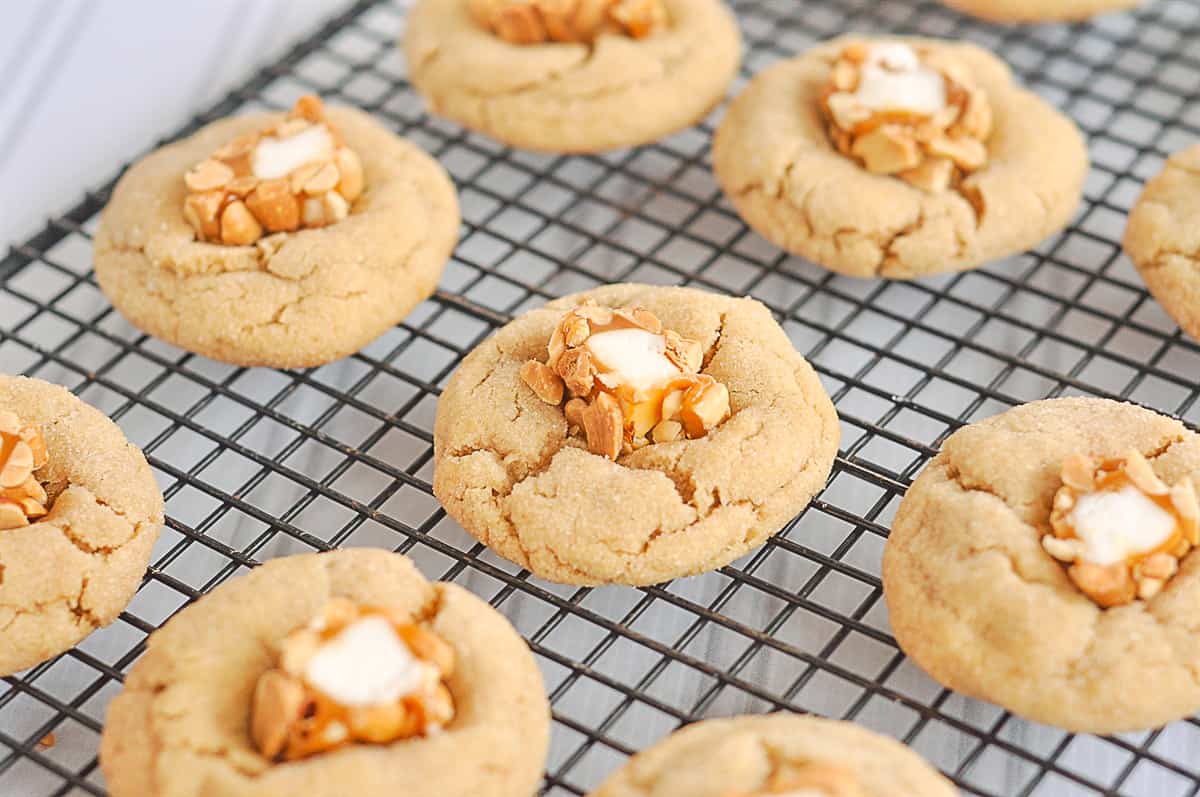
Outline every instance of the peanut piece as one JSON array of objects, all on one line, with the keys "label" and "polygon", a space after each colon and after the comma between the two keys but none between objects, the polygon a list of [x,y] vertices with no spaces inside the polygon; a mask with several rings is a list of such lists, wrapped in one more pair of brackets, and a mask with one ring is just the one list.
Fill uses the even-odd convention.
[{"label": "peanut piece", "polygon": [[660,443],[671,442],[679,439],[684,436],[684,427],[679,422],[671,420],[662,420],[651,431],[651,439],[656,443]]},{"label": "peanut piece", "polygon": [[218,240],[220,236],[220,212],[224,197],[223,191],[213,191],[199,194],[189,194],[185,201],[184,210],[184,216],[193,229],[199,232],[202,240]]},{"label": "peanut piece", "polygon": [[557,406],[562,400],[565,387],[563,379],[548,366],[535,360],[529,360],[521,367],[520,378],[532,390],[539,399],[548,404]]},{"label": "peanut piece", "polygon": [[264,180],[245,200],[246,206],[268,231],[273,232],[294,231],[300,227],[300,204],[296,197],[290,190],[287,179]]},{"label": "peanut piece", "polygon": [[920,189],[929,193],[941,193],[948,189],[952,181],[954,173],[954,164],[951,160],[944,158],[925,158],[918,167],[898,173],[900,178]]},{"label": "peanut piece", "polygon": [[1132,602],[1137,594],[1137,586],[1124,562],[1102,567],[1079,559],[1069,568],[1068,575],[1085,594],[1103,608],[1107,608]]},{"label": "peanut piece", "polygon": [[690,388],[685,395],[681,414],[682,422],[689,438],[700,437],[727,417],[730,411],[729,395],[727,387],[708,376],[706,380]]},{"label": "peanut piece", "polygon": [[557,370],[564,382],[567,390],[572,396],[585,396],[591,393],[594,385],[596,370],[589,353],[583,349],[569,349],[559,358]]},{"label": "peanut piece", "polygon": [[1092,459],[1084,455],[1075,454],[1067,458],[1063,463],[1061,475],[1064,484],[1079,493],[1089,492],[1094,488],[1096,465]]},{"label": "peanut piece", "polygon": [[282,753],[288,740],[291,723],[301,714],[305,701],[304,689],[300,683],[278,671],[272,670],[261,675],[254,690],[251,718],[251,736],[260,752],[266,757],[273,759]]},{"label": "peanut piece", "polygon": [[[614,312],[611,308],[599,306],[594,301],[590,300],[575,308],[572,312],[574,315],[584,319],[591,325],[599,327],[604,327],[609,325],[613,322]],[[577,343],[571,345],[580,345]]]},{"label": "peanut piece", "polygon": [[341,179],[335,188],[349,203],[355,200],[363,193],[365,182],[364,171],[360,158],[352,149],[342,147],[335,154],[335,162]]},{"label": "peanut piece", "polygon": [[583,424],[589,448],[593,453],[615,461],[621,452],[624,439],[623,418],[617,400],[608,393],[600,392],[583,413]]},{"label": "peanut piece", "polygon": [[669,360],[686,373],[697,373],[701,367],[703,362],[703,348],[699,341],[682,338],[678,333],[669,330],[663,334],[666,342],[665,354]]},{"label": "peanut piece", "polygon": [[891,174],[915,168],[922,159],[915,140],[907,135],[901,125],[885,124],[856,139],[851,148],[852,154],[862,159],[867,170],[877,174]]},{"label": "peanut piece", "polygon": [[583,413],[588,406],[586,400],[581,398],[571,398],[564,406],[564,413],[570,426],[581,429],[583,428]]},{"label": "peanut piece", "polygon": [[1149,557],[1141,563],[1140,572],[1145,577],[1166,580],[1173,576],[1178,570],[1178,562],[1176,558],[1165,552],[1159,552]]},{"label": "peanut piece", "polygon": [[985,145],[977,139],[965,137],[959,138],[952,138],[944,136],[940,136],[930,141],[927,147],[930,154],[936,157],[950,158],[957,166],[965,171],[972,172],[982,167],[987,161],[988,157]]},{"label": "peanut piece", "polygon": [[221,216],[221,239],[224,244],[237,246],[252,244],[262,236],[263,229],[258,221],[242,201],[237,200],[227,205]]},{"label": "peanut piece", "polygon": [[7,459],[0,470],[0,487],[11,488],[20,486],[30,477],[34,468],[34,454],[29,444],[19,439],[12,444]]},{"label": "peanut piece", "polygon": [[320,166],[316,172],[304,183],[303,189],[306,194],[314,196],[321,195],[334,190],[340,180],[340,175],[336,166],[331,162]]},{"label": "peanut piece", "polygon": [[0,498],[0,531],[20,528],[29,525],[29,520],[20,504],[7,498]]},{"label": "peanut piece", "polygon": [[198,164],[185,174],[185,183],[190,191],[201,193],[222,188],[228,183],[234,179],[234,170],[219,160],[209,159]]}]

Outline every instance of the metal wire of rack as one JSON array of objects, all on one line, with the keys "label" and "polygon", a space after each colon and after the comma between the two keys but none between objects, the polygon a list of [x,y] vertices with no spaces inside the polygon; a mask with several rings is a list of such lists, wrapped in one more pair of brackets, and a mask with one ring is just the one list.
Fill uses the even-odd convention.
[{"label": "metal wire of rack", "polygon": [[[0,682],[0,795],[105,794],[94,754],[106,706],[148,635],[182,605],[265,558],[342,546],[369,545],[404,551],[431,577],[455,581],[490,600],[528,638],[542,668],[554,713],[554,735],[543,793],[582,795],[627,757],[688,720],[742,712],[796,710],[849,719],[904,740],[975,795],[1195,795],[1200,793],[1200,724],[1194,718],[1151,732],[1096,738],[1036,725],[941,689],[903,657],[890,635],[879,579],[880,554],[894,510],[914,475],[955,428],[1022,402],[1048,396],[1086,394],[1133,400],[1196,425],[1200,347],[1183,337],[1147,293],[1119,247],[1125,213],[1168,154],[1200,136],[1200,2],[1165,0],[1087,24],[1002,28],[974,22],[933,2],[901,0],[733,0],[749,45],[740,83],[771,62],[847,30],[910,32],[973,40],[999,53],[1030,86],[1072,115],[1088,135],[1093,165],[1080,211],[1069,229],[1032,251],[974,272],[909,283],[849,280],[784,255],[744,228],[710,176],[707,147],[716,119],[647,147],[592,157],[557,157],[515,152],[424,114],[394,44],[403,26],[405,0],[362,0],[178,132],[244,109],[284,107],[305,90],[361,106],[438,157],[458,182],[464,215],[463,239],[434,299],[358,355],[322,368],[288,372],[238,369],[193,356],[136,332],[101,297],[91,272],[91,232],[113,184],[100,188],[0,261],[0,369],[60,382],[110,414],[146,452],[167,496],[168,520],[142,588],[121,619],[61,657]],[[843,418],[843,446],[828,487],[809,509],[764,547],[716,573],[644,589],[576,589],[541,582],[485,550],[446,517],[431,494],[432,420],[439,390],[463,354],[515,314],[563,293],[615,281],[677,283],[754,296],[768,304],[822,377]]]}]

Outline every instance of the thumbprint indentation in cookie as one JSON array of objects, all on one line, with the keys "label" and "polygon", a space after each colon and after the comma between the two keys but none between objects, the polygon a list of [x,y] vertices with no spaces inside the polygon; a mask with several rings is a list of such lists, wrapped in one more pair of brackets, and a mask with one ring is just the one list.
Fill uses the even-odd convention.
[{"label": "thumbprint indentation in cookie", "polygon": [[1104,609],[1154,597],[1179,570],[1179,560],[1200,542],[1200,511],[1193,482],[1187,476],[1169,487],[1154,472],[1146,458],[1135,449],[1122,458],[1097,461],[1081,453],[1065,459],[1061,472],[1062,484],[1055,495],[1050,518],[1051,531],[1042,537],[1042,547],[1054,558],[1069,565],[1068,575],[1079,589]]},{"label": "thumbprint indentation in cookie", "polygon": [[357,153],[345,143],[339,131],[326,116],[322,101],[313,94],[301,97],[281,122],[238,136],[192,167],[183,177],[188,190],[183,215],[202,241],[238,246],[252,245],[269,235],[327,226],[346,218],[365,187],[364,169]]},{"label": "thumbprint indentation in cookie", "polygon": [[282,642],[275,667],[264,672],[256,682],[251,717],[251,735],[259,751],[267,758],[286,761],[308,757],[356,743],[383,744],[437,733],[455,717],[455,702],[445,682],[455,668],[455,654],[450,645],[421,623],[414,622],[400,609],[362,606],[343,598],[334,598],[311,622],[289,634]]},{"label": "thumbprint indentation in cookie", "polygon": [[871,173],[895,176],[934,195],[958,186],[965,177],[985,167],[989,159],[986,143],[993,130],[993,114],[990,100],[965,63],[946,50],[895,41],[852,42],[841,48],[819,101],[833,144],[844,155],[858,162]]},{"label": "thumbprint indentation in cookie", "polygon": [[612,459],[651,444],[703,437],[730,416],[729,389],[710,375],[700,373],[704,354],[702,344],[665,328],[654,314],[643,308],[611,308],[599,306],[594,300],[588,300],[564,313],[548,340],[548,361],[528,360],[521,370],[521,379],[542,401],[556,406],[565,402],[563,409],[573,433],[585,436],[590,452]]}]

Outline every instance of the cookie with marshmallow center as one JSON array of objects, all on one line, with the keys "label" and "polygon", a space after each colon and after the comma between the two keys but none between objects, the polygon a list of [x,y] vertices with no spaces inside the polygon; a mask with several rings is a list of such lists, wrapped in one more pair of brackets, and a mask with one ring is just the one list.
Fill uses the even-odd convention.
[{"label": "cookie with marshmallow center", "polygon": [[819,379],[761,303],[688,289],[617,284],[556,300],[509,323],[465,358],[440,397],[436,419],[434,492],[450,516],[495,552],[546,579],[562,583],[646,585],[719,568],[761,544],[804,509],[825,483],[835,458],[840,434],[835,410]]},{"label": "cookie with marshmallow center", "polygon": [[1200,706],[1200,687],[1193,676],[1200,666],[1200,642],[1194,633],[1194,607],[1200,598],[1200,512],[1195,491],[1200,479],[1200,437],[1177,421],[1137,406],[1102,399],[1062,398],[1024,405],[956,431],[909,489],[897,513],[883,556],[883,586],[893,632],[901,648],[939,683],[966,695],[993,702],[1027,719],[1079,732],[1110,733],[1152,728],[1194,713]]},{"label": "cookie with marshmallow center", "polygon": [[1065,227],[1078,206],[1088,165],[1085,143],[1074,123],[1034,94],[1018,86],[1005,63],[977,46],[940,40],[855,37],[831,41],[761,72],[730,105],[712,145],[715,174],[728,198],[748,225],[778,246],[833,271],[851,276],[908,279],[973,268],[1024,251]]},{"label": "cookie with marshmallow center", "polygon": [[132,166],[118,183],[102,215],[94,242],[96,275],[101,289],[123,316],[141,330],[187,350],[231,364],[287,368],[317,366],[354,353],[393,326],[433,292],[458,237],[459,213],[454,187],[436,161],[365,114],[352,108],[325,108],[316,97],[305,96],[286,114],[254,114],[215,121],[186,139],[161,148]]}]

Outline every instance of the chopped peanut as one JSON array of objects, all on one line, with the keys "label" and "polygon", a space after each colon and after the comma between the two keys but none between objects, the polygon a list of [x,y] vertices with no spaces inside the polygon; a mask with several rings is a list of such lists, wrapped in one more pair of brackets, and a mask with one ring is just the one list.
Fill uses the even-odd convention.
[{"label": "chopped peanut", "polygon": [[283,122],[238,137],[190,169],[183,178],[188,192],[182,213],[201,241],[237,246],[257,244],[264,236],[333,224],[349,216],[350,204],[364,192],[364,170],[359,156],[342,141],[339,132],[326,117],[320,98],[307,94],[298,100]]},{"label": "chopped peanut", "polygon": [[[848,43],[831,65],[829,81],[820,98],[820,107],[828,123],[830,139],[839,152],[858,161],[869,173],[893,175],[926,192],[937,194],[959,185],[966,176],[985,167],[990,159],[986,144],[993,128],[993,114],[985,91],[977,85],[966,66],[951,55],[926,47],[893,42]],[[898,74],[910,78],[906,83],[892,79]]]},{"label": "chopped peanut", "polygon": [[470,12],[478,24],[513,44],[526,45],[550,42],[573,43],[590,43],[603,34],[623,35],[637,39],[646,38],[667,26],[668,16],[662,0],[470,0]]},{"label": "chopped peanut", "polygon": [[[591,452],[615,460],[618,456],[646,445],[703,437],[730,415],[730,391],[711,376],[700,373],[704,354],[702,345],[662,326],[661,320],[644,308],[614,309],[587,302],[565,313],[549,337],[547,363],[531,360],[523,365],[519,377],[543,402],[557,406],[567,399],[563,409],[571,431],[584,434]],[[632,368],[636,376],[630,378],[623,368]]]},{"label": "chopped peanut", "polygon": [[30,521],[47,515],[47,493],[34,474],[48,463],[48,450],[44,439],[38,427],[23,424],[16,414],[10,411],[0,411],[0,531],[28,526]]},{"label": "chopped peanut", "polygon": [[[343,598],[329,601],[321,617],[284,638],[276,667],[263,672],[255,685],[249,731],[259,752],[269,759],[291,761],[356,743],[385,744],[416,736],[427,735],[445,726],[455,714],[454,701],[444,682],[456,666],[454,651],[445,641],[423,626],[412,622],[398,609],[361,607]],[[357,632],[361,632],[369,623],[375,639],[367,655],[387,655],[387,643],[399,647],[402,671],[393,670],[377,687],[391,690],[385,699],[364,701],[360,689],[363,678],[353,663],[361,658],[359,650],[341,654],[335,687],[330,686],[330,663],[320,659]],[[353,699],[339,700],[336,689],[349,689]],[[396,692],[390,678],[410,683]],[[385,637],[383,649],[378,646],[381,632]]]},{"label": "chopped peanut", "polygon": [[[1130,451],[1125,457],[1097,462],[1085,455],[1073,455],[1064,461],[1061,470],[1062,484],[1053,498],[1050,520],[1051,532],[1042,537],[1043,548],[1054,558],[1070,565],[1066,573],[1078,588],[1102,608],[1124,605],[1137,599],[1149,600],[1159,594],[1178,571],[1180,558],[1200,541],[1200,517],[1194,485],[1187,476],[1170,488],[1154,471],[1150,463],[1138,451]],[[1107,500],[1101,522],[1081,512],[1086,501]],[[1115,532],[1110,530],[1112,523],[1120,524]],[[1119,539],[1110,538],[1114,534],[1124,535]]]}]

